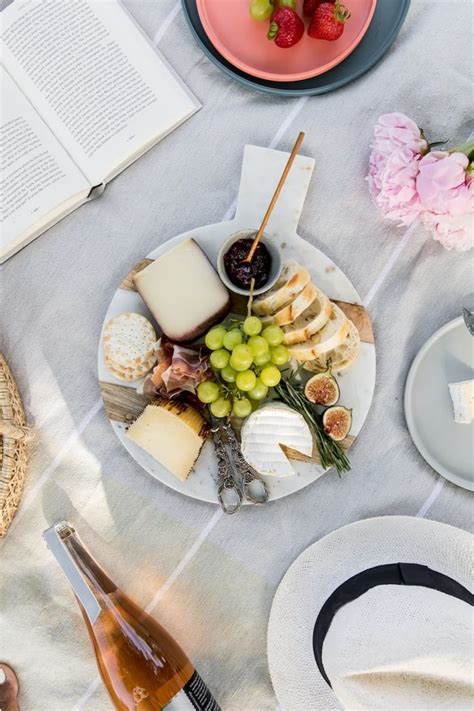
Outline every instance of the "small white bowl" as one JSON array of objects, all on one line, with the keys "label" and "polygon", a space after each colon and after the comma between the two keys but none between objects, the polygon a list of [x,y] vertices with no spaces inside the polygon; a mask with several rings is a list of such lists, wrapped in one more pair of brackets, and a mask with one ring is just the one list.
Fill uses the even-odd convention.
[{"label": "small white bowl", "polygon": [[[233,283],[229,278],[226,271],[224,263],[224,256],[233,244],[238,240],[244,238],[254,237],[256,233],[256,229],[245,229],[233,234],[225,241],[220,250],[217,257],[217,271],[222,281],[228,289],[238,294],[248,296],[251,289],[243,289]],[[260,242],[266,246],[271,258],[271,268],[269,278],[265,285],[259,288],[254,290],[254,295],[259,295],[269,290],[277,282],[282,270],[282,260],[280,251],[274,240],[264,233],[261,238]]]}]

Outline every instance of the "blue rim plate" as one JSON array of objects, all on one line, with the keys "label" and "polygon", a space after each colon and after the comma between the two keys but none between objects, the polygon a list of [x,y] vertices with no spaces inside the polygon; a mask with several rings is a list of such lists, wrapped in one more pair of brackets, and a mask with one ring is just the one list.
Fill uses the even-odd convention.
[{"label": "blue rim plate", "polygon": [[322,75],[295,82],[273,82],[254,77],[241,71],[228,62],[214,47],[206,35],[198,14],[195,0],[182,0],[183,11],[192,33],[203,51],[210,60],[229,76],[235,79],[249,88],[263,92],[287,96],[317,95],[338,89],[356,79],[373,67],[385,54],[396,38],[408,11],[410,0],[378,0],[373,19],[365,36],[349,57],[340,64]]}]

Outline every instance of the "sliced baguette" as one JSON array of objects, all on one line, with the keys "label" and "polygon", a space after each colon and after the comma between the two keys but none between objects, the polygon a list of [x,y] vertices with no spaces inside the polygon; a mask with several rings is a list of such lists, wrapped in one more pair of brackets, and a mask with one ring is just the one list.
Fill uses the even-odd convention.
[{"label": "sliced baguette", "polygon": [[308,283],[302,291],[292,300],[274,314],[266,317],[260,317],[264,326],[273,325],[284,326],[293,323],[314,300],[318,291],[312,283]]},{"label": "sliced baguette", "polygon": [[328,321],[322,329],[304,342],[289,346],[288,349],[290,356],[299,362],[306,362],[318,358],[323,354],[333,350],[342,344],[347,337],[350,329],[349,321],[340,308],[336,305],[332,303],[332,310]]},{"label": "sliced baguette", "polygon": [[332,305],[328,297],[316,287],[316,297],[313,301],[291,325],[287,325],[283,329],[285,333],[284,340],[284,345],[291,345],[305,341],[325,326],[329,319],[332,309]]},{"label": "sliced baguette", "polygon": [[360,351],[360,335],[354,323],[349,320],[349,333],[345,341],[338,347],[321,355],[313,361],[307,362],[304,366],[305,370],[318,373],[324,371],[331,365],[332,369],[340,371],[349,367],[355,360],[358,356]]},{"label": "sliced baguette", "polygon": [[256,298],[253,304],[253,310],[256,315],[261,316],[269,316],[275,313],[298,295],[310,281],[310,274],[305,268],[298,264],[293,259],[284,264],[280,277],[272,288],[260,297]]}]

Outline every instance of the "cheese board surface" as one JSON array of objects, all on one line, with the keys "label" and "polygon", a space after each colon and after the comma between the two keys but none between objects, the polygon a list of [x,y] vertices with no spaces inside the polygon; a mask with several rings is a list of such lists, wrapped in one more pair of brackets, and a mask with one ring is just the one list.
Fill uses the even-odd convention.
[{"label": "cheese board surface", "polygon": [[[295,260],[306,267],[315,283],[333,300],[356,325],[361,338],[360,354],[351,367],[336,374],[341,392],[340,403],[352,409],[352,429],[342,444],[345,449],[349,448],[357,437],[365,421],[372,401],[375,383],[375,345],[369,316],[356,290],[344,273],[325,254],[298,235],[297,227],[314,166],[314,159],[298,155],[265,232],[279,245],[283,260]],[[236,213],[232,220],[197,228],[172,238],[152,251],[125,275],[110,304],[104,319],[104,328],[110,319],[127,311],[142,314],[153,322],[153,318],[136,289],[133,277],[182,241],[192,239],[199,245],[214,266],[221,246],[230,235],[244,229],[257,227],[289,154],[283,152],[246,145]],[[106,366],[101,336],[98,354],[98,374],[105,411],[118,438],[136,462],[162,483],[183,494],[203,501],[217,503],[216,486],[213,476],[216,469],[215,453],[211,441],[206,442],[190,476],[183,482],[168,471],[154,458],[126,436],[127,430],[146,405],[148,399],[136,392],[137,382],[123,382],[112,375]],[[294,476],[266,477],[271,500],[279,499],[300,490],[320,477],[325,472],[316,455],[309,457],[285,448],[295,471]],[[170,447],[180,444],[171,442]]]}]

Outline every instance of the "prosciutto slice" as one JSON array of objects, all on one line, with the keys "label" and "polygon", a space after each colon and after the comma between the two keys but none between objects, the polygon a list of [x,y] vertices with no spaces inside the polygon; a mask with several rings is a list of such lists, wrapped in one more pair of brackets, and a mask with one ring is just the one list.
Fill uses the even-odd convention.
[{"label": "prosciutto slice", "polygon": [[184,392],[195,394],[196,389],[200,382],[209,378],[210,374],[209,360],[202,348],[194,349],[175,344],[163,336],[157,345],[158,362],[154,369],[145,379],[140,389],[146,395],[153,397],[158,394],[170,398]]}]

